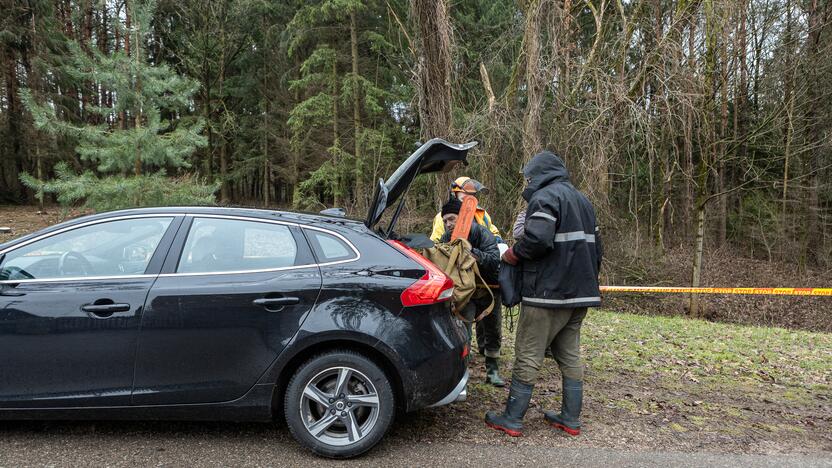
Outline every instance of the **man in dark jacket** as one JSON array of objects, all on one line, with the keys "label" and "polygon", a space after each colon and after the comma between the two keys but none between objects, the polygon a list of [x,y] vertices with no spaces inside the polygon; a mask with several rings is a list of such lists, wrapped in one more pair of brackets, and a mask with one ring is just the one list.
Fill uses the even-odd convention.
[{"label": "man in dark jacket", "polygon": [[[477,264],[483,279],[489,284],[497,284],[500,260],[499,249],[497,245],[497,239],[489,230],[475,220],[472,224],[468,239],[472,247],[472,254],[477,260]],[[488,383],[502,388],[505,384],[498,372],[501,343],[501,316],[500,303],[499,298],[494,301],[494,308],[491,313],[481,320],[484,337],[483,345],[486,362],[486,376]],[[449,242],[457,220],[462,203],[454,196],[442,207],[441,214],[445,230],[439,242]],[[462,311],[462,315],[471,322],[480,311],[485,310],[491,303],[491,297],[486,290],[478,290],[470,301]],[[469,339],[469,345],[472,332],[471,323],[466,323]]]},{"label": "man in dark jacket", "polygon": [[545,411],[545,418],[551,425],[573,436],[580,433],[583,369],[580,357],[580,329],[588,307],[601,306],[598,277],[603,251],[593,205],[569,182],[569,175],[562,160],[551,152],[545,151],[534,156],[523,170],[527,185],[522,197],[528,202],[522,238],[501,257],[506,263],[522,265],[522,307],[515,344],[515,361],[509,398],[503,413],[488,412],[485,417],[487,425],[513,436],[522,435],[523,421],[546,349],[549,345],[561,371],[563,387],[561,412]]}]

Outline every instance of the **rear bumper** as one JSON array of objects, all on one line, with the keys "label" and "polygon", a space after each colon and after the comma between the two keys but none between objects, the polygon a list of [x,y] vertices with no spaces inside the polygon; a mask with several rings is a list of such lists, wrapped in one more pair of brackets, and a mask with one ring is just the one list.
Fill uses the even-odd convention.
[{"label": "rear bumper", "polygon": [[454,402],[463,401],[467,400],[467,383],[469,379],[469,373],[467,368],[462,378],[450,393],[440,400],[435,403],[428,406],[429,407],[437,407],[447,405]]},{"label": "rear bumper", "polygon": [[[397,336],[391,347],[400,360],[400,372],[405,400],[404,409],[409,412],[436,405],[452,403],[464,390],[468,379],[466,359],[463,355],[467,340],[467,333],[461,323],[453,318],[446,302],[434,305],[415,307],[406,310],[399,316],[403,321],[401,329],[407,331]],[[454,397],[447,401],[450,394]]]}]

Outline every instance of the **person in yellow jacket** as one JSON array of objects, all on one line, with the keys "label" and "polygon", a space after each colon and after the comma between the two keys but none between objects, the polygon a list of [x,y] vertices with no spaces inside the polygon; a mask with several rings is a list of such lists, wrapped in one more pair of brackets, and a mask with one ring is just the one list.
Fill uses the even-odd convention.
[{"label": "person in yellow jacket", "polygon": [[[478,181],[469,177],[463,176],[456,179],[451,185],[451,194],[456,197],[461,201],[468,195],[477,195],[481,193],[485,193],[487,189]],[[497,239],[498,244],[504,242],[497,227],[492,222],[490,216],[484,208],[478,206],[474,216],[477,223],[487,228]],[[432,232],[430,237],[432,241],[439,242],[445,232],[445,228],[441,213],[438,213],[434,219]]]},{"label": "person in yellow jacket", "polygon": [[[494,386],[502,387],[506,384],[499,375],[499,360],[501,347],[502,329],[502,310],[498,292],[492,313],[487,316],[476,324],[477,345],[480,353],[485,356],[487,373],[486,374],[487,381]],[[451,196],[462,201],[466,196],[484,193],[486,189],[479,181],[464,176],[456,179],[451,185]],[[491,216],[479,205],[474,216],[476,222],[490,231],[496,238],[498,245],[503,243],[499,230],[491,221]],[[441,213],[438,213],[434,221],[432,233],[430,237],[434,242],[439,242],[445,233],[445,225]],[[475,316],[480,314],[491,302],[480,299],[476,299],[472,301],[476,309]]]}]

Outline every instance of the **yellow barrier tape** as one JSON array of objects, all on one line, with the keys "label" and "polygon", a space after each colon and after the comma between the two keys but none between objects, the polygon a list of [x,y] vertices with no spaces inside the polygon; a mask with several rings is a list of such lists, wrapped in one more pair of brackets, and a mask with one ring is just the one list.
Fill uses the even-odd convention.
[{"label": "yellow barrier tape", "polygon": [[696,294],[729,294],[752,295],[771,295],[794,296],[832,296],[832,288],[737,288],[693,287],[673,287],[631,286],[600,286],[601,292],[628,292],[651,293],[673,293]]}]

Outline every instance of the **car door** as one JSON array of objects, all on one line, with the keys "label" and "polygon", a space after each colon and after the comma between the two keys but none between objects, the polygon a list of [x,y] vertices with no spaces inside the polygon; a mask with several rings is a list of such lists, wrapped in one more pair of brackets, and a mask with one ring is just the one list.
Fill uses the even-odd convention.
[{"label": "car door", "polygon": [[84,223],[31,239],[0,254],[0,399],[0,408],[80,407],[125,405],[130,403],[138,330],[144,302],[182,217],[156,215]]},{"label": "car door", "polygon": [[243,396],[262,376],[296,332],[316,301],[321,285],[320,271],[298,226],[277,221],[218,215],[195,215],[184,225],[160,276],[149,295],[140,333],[133,404],[154,405],[229,401]]}]

